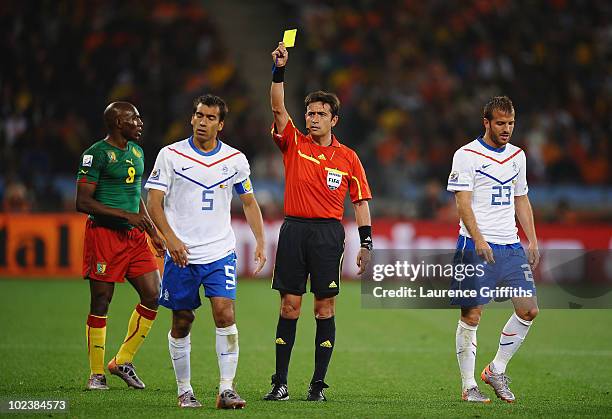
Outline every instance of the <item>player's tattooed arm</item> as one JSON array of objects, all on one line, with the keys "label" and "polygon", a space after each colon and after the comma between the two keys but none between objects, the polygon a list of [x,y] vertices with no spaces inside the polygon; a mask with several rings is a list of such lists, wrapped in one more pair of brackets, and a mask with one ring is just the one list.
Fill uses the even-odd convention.
[{"label": "player's tattooed arm", "polygon": [[523,195],[521,196],[515,196],[514,200],[515,202],[515,212],[521,226],[527,237],[529,244],[527,251],[528,261],[532,269],[535,269],[539,263],[540,257],[533,213],[531,205],[527,195]]},{"label": "player's tattooed arm", "polygon": [[150,225],[151,221],[146,217],[144,217],[140,214],[130,213],[124,210],[116,208],[112,208],[103,204],[95,199],[94,195],[96,188],[96,184],[86,183],[77,183],[76,206],[76,210],[90,215],[112,217],[125,220],[130,224],[139,229],[144,230]]},{"label": "player's tattooed arm", "polygon": [[147,196],[147,209],[153,222],[166,239],[166,244],[167,250],[176,265],[183,267],[187,266],[188,262],[188,255],[189,251],[187,247],[176,235],[170,226],[164,213],[163,204],[165,193],[162,191],[154,189],[150,189]]},{"label": "player's tattooed arm", "polygon": [[245,194],[239,195],[243,205],[244,214],[256,240],[256,248],[254,254],[254,259],[257,265],[253,275],[257,275],[263,268],[267,260],[265,252],[265,240],[262,215],[258,204],[253,193],[247,193]]},{"label": "player's tattooed arm", "polygon": [[491,248],[484,238],[477,226],[476,219],[472,207],[472,191],[456,191],[455,193],[456,203],[459,215],[475,244],[477,254],[481,257],[488,263],[495,263],[493,252]]},{"label": "player's tattooed arm", "polygon": [[271,106],[274,117],[274,121],[277,132],[283,132],[290,118],[284,103],[284,84],[283,82],[285,67],[288,60],[288,52],[283,43],[281,41],[278,46],[271,54],[274,65],[273,76],[273,81],[271,84],[270,97],[271,95]]}]

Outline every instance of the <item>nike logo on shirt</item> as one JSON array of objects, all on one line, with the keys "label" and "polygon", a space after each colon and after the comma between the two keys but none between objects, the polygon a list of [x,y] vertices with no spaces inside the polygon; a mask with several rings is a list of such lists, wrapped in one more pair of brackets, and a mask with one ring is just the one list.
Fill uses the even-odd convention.
[{"label": "nike logo on shirt", "polygon": [[482,167],[484,169],[485,169],[491,165],[492,164],[485,164],[487,165],[483,164]]},{"label": "nike logo on shirt", "polygon": [[189,166],[191,167],[182,167],[181,170],[184,171],[185,171],[192,168],[194,166]]}]

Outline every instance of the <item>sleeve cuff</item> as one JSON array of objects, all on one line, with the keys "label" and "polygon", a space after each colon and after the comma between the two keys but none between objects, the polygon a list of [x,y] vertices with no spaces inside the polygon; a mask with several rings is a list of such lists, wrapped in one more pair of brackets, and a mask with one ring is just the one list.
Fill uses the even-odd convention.
[{"label": "sleeve cuff", "polygon": [[448,183],[447,186],[447,191],[453,192],[458,191],[471,191],[473,190],[472,186],[466,183],[456,183],[452,182],[454,183]]},{"label": "sleeve cuff", "polygon": [[151,189],[162,190],[160,191],[166,192],[167,190],[167,185],[163,183],[154,181],[147,181],[144,187],[144,188],[148,190]]}]

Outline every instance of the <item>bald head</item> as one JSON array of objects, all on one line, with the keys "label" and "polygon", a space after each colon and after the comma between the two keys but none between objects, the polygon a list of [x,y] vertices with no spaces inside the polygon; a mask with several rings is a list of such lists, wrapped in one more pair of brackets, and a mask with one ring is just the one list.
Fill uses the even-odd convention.
[{"label": "bald head", "polygon": [[119,124],[121,120],[125,118],[138,113],[134,105],[128,102],[120,101],[118,102],[114,102],[108,105],[104,112],[104,118],[105,124],[109,131],[112,130],[117,129]]},{"label": "bald head", "polygon": [[122,137],[126,140],[136,141],[140,138],[142,131],[143,123],[136,107],[132,103],[121,101],[119,102],[114,102],[108,105],[104,112],[104,119],[109,135],[117,138]]}]

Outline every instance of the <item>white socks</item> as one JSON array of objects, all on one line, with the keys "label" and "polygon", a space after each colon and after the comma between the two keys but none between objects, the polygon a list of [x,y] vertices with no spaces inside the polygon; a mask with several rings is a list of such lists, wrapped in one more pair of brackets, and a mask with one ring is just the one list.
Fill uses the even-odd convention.
[{"label": "white socks", "polygon": [[236,324],[223,328],[216,328],[216,349],[218,360],[220,375],[219,393],[232,388],[237,367],[239,354],[238,335]]},{"label": "white socks", "polygon": [[191,349],[190,334],[183,338],[172,338],[170,331],[168,334],[169,350],[175,373],[178,389],[178,394],[179,396],[188,391],[193,391],[190,381],[190,353]]},{"label": "white socks", "polygon": [[524,320],[517,316],[514,312],[504,327],[501,334],[498,350],[496,355],[491,364],[494,373],[504,373],[506,370],[506,366],[512,357],[520,347],[526,336],[532,323],[531,321]]},{"label": "white socks", "polygon": [[[237,326],[234,324],[224,328],[216,328],[216,349],[218,360],[220,375],[219,393],[232,388],[238,362],[239,351]],[[175,373],[178,389],[179,396],[188,391],[193,391],[190,381],[191,376],[190,367],[190,353],[191,349],[190,334],[183,338],[174,338],[168,332],[169,350]]]},{"label": "white socks", "polygon": [[456,353],[462,380],[462,389],[465,390],[477,386],[474,376],[477,343],[476,334],[478,326],[470,326],[459,319],[456,335]]}]

